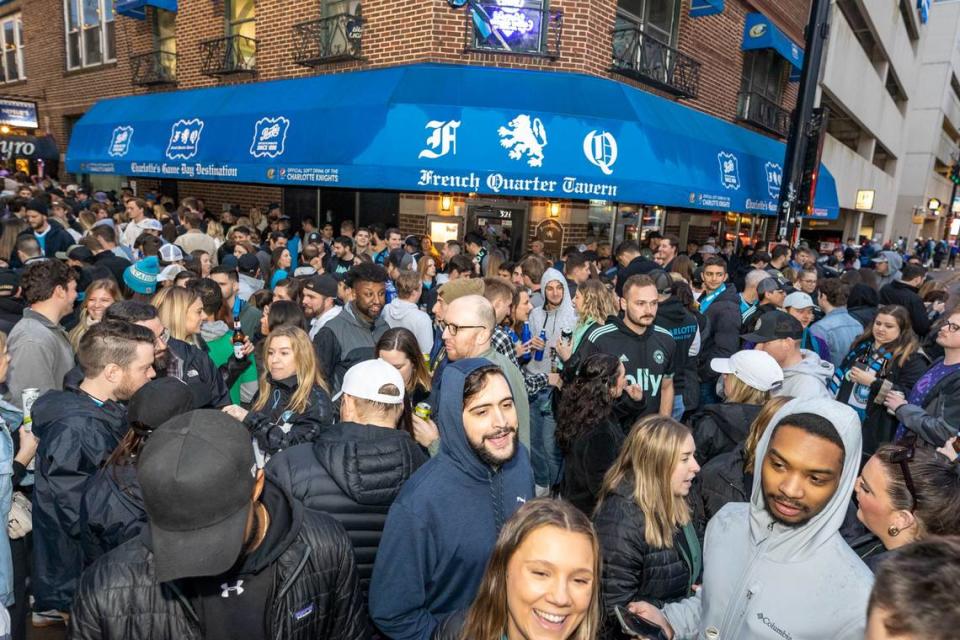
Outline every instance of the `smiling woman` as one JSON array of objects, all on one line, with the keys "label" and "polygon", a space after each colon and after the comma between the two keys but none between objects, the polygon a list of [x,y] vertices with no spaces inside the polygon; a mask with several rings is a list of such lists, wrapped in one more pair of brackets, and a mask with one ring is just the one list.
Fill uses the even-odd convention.
[{"label": "smiling woman", "polygon": [[[565,501],[543,498],[530,501],[518,509],[501,531],[475,599],[467,614],[465,625],[459,635],[449,635],[463,640],[536,640],[549,638],[559,640],[595,640],[600,626],[599,588],[600,556],[598,539],[591,523],[580,511]],[[440,634],[447,637],[445,627]]]}]

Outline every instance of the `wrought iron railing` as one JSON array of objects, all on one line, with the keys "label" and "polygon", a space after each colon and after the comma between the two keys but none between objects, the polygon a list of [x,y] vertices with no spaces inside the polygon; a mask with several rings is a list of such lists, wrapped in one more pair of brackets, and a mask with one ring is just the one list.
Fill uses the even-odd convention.
[{"label": "wrought iron railing", "polygon": [[495,0],[477,0],[470,2],[466,15],[466,37],[465,50],[469,52],[498,53],[544,57],[555,59],[559,57],[563,30],[563,12],[542,7],[528,8],[514,8],[502,6]]},{"label": "wrought iron railing", "polygon": [[681,97],[690,98],[697,98],[701,64],[643,29],[643,25],[623,16],[618,16],[617,25],[613,31],[613,70],[621,74]]},{"label": "wrought iron railing", "polygon": [[784,109],[776,102],[756,92],[750,91],[743,91],[738,94],[738,119],[758,127],[782,137],[786,137],[789,131],[790,123],[790,112]]},{"label": "wrought iron railing", "polygon": [[355,59],[361,59],[361,48],[364,19],[358,15],[343,13],[311,21],[297,24],[293,26],[295,39],[294,59],[299,65],[314,66],[336,61]]},{"label": "wrought iron railing", "polygon": [[130,61],[133,74],[133,84],[140,86],[145,86],[174,83],[176,82],[177,53],[156,50],[148,53],[131,56]]},{"label": "wrought iron railing", "polygon": [[201,72],[205,75],[217,76],[238,73],[250,73],[256,71],[256,62],[257,40],[239,35],[232,35],[214,40],[205,41],[200,43],[201,60]]}]

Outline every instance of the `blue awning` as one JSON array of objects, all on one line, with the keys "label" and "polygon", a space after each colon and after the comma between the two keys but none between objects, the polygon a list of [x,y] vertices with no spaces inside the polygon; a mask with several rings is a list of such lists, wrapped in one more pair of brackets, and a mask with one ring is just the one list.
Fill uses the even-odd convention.
[{"label": "blue awning", "polygon": [[[406,191],[451,192],[607,201],[775,215],[785,149],[783,143],[685,106],[612,80],[579,74],[436,64],[416,64],[373,70],[100,100],[74,127],[67,154],[67,171],[170,179],[217,180],[297,186],[309,185]],[[837,217],[837,190],[830,173],[822,170],[817,208],[823,217]]]},{"label": "blue awning", "polygon": [[742,50],[773,49],[792,65],[791,80],[798,80],[803,65],[804,55],[803,48],[794,42],[779,29],[765,16],[759,13],[750,13],[746,15],[743,37]]},{"label": "blue awning", "polygon": [[724,10],[724,0],[691,0],[691,4],[689,13],[691,17],[701,17],[721,14]]},{"label": "blue awning", "polygon": [[117,14],[137,19],[143,20],[146,16],[146,7],[151,6],[158,9],[162,9],[173,12],[177,12],[178,7],[177,0],[116,0],[115,10]]}]

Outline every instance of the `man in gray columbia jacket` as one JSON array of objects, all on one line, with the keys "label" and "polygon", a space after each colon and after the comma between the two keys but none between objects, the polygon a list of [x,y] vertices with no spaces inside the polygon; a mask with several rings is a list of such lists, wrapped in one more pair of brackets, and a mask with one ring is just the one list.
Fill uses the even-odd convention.
[{"label": "man in gray columbia jacket", "polygon": [[839,529],[847,512],[861,460],[861,425],[854,410],[831,399],[799,399],[788,402],[774,417],[757,446],[756,459],[760,473],[754,474],[751,503],[728,503],[709,521],[705,537],[702,587],[694,597],[666,605],[661,612],[648,603],[631,606],[636,613],[673,628],[676,639],[766,640],[803,639],[862,640],[866,621],[866,611],[873,575],[840,536]]}]

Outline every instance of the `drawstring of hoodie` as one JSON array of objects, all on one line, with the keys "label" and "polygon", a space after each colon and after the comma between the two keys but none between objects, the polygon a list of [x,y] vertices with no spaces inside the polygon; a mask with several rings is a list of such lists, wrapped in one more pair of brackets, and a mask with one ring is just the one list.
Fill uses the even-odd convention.
[{"label": "drawstring of hoodie", "polygon": [[500,482],[500,476],[499,472],[491,472],[490,479],[490,492],[494,514],[495,524],[498,535],[505,521],[503,510],[502,489],[502,482]]}]

